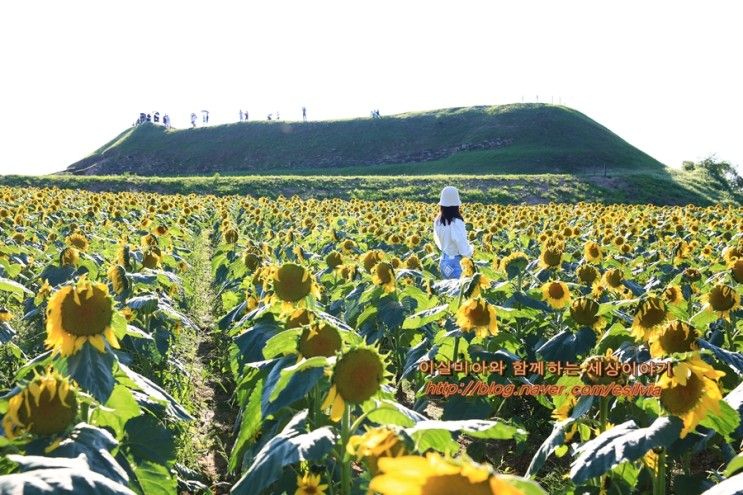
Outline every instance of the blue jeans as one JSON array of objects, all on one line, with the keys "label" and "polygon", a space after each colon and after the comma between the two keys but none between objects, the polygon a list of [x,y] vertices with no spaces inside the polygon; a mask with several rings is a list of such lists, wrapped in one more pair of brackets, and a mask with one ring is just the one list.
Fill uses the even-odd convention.
[{"label": "blue jeans", "polygon": [[440,273],[444,279],[455,279],[460,277],[462,272],[460,264],[461,256],[462,255],[450,256],[443,252],[439,264]]}]

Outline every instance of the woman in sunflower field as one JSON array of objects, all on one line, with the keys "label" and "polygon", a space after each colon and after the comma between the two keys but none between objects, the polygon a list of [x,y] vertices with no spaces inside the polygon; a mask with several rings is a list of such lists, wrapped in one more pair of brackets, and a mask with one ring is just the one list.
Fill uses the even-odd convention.
[{"label": "woman in sunflower field", "polygon": [[458,190],[452,186],[442,188],[439,204],[441,212],[434,222],[433,234],[436,245],[442,252],[439,266],[442,277],[446,279],[459,278],[461,274],[460,260],[464,257],[472,257],[473,249],[467,239],[466,227],[460,211],[461,201]]}]

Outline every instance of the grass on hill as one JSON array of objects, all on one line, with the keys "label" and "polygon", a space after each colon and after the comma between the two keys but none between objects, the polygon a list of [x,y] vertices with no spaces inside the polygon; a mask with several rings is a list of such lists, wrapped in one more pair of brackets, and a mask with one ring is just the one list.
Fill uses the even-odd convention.
[{"label": "grass on hill", "polygon": [[348,175],[467,174],[596,173],[605,167],[615,174],[621,171],[659,171],[663,165],[580,112],[563,106],[540,104],[507,105],[448,109],[390,116],[379,119],[364,118],[338,121],[298,122],[257,121],[192,129],[170,130],[150,124],[130,128],[86,158],[70,166],[69,171],[76,174],[97,175],[132,173],[163,176],[177,175],[232,174]]},{"label": "grass on hill", "polygon": [[609,203],[693,204],[706,205],[717,203],[743,204],[743,192],[728,188],[705,169],[697,169],[689,172],[681,171],[587,175],[554,174],[534,175],[493,175],[471,176],[466,175],[394,176],[253,176],[227,177],[216,174],[211,177],[143,177],[130,175],[108,176],[84,176],[56,175],[35,177],[23,176],[0,176],[0,185],[24,187],[52,187],[106,191],[142,191],[169,194],[204,194],[227,195],[233,194],[273,197],[298,195],[303,197],[381,200],[405,199],[435,202],[442,186],[453,185],[459,188],[465,201],[506,204],[591,201]]}]

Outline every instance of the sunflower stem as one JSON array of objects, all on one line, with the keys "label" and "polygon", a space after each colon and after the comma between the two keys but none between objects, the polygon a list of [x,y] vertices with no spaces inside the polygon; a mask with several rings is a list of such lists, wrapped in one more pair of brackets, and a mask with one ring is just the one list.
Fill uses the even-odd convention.
[{"label": "sunflower stem", "polygon": [[351,495],[351,462],[350,458],[347,454],[347,445],[350,435],[351,411],[351,405],[347,404],[344,410],[341,422],[341,450],[339,458],[339,462],[341,463],[341,495]]},{"label": "sunflower stem", "polygon": [[658,455],[658,462],[655,488],[654,495],[665,495],[666,491],[666,452],[663,448]]},{"label": "sunflower stem", "polygon": [[461,336],[456,336],[455,339],[454,343],[453,356],[452,361],[457,361],[458,357],[458,352],[460,340]]}]

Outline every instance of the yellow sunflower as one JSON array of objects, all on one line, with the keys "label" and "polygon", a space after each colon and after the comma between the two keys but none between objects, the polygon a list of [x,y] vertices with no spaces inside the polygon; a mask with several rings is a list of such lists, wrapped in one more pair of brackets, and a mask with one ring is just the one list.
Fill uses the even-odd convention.
[{"label": "yellow sunflower", "polygon": [[458,459],[446,458],[437,453],[429,453],[424,456],[415,456],[386,457],[379,459],[378,465],[380,473],[371,480],[369,487],[370,491],[385,495],[522,495],[523,491],[512,485],[507,477],[495,474],[489,466],[476,463],[465,457]]},{"label": "yellow sunflower", "polygon": [[545,247],[542,251],[540,255],[539,262],[539,267],[544,268],[552,269],[559,268],[562,260],[563,252],[562,246],[554,246],[550,247]]},{"label": "yellow sunflower", "polygon": [[385,378],[385,365],[383,357],[372,347],[360,346],[345,352],[337,361],[333,370],[331,388],[321,408],[324,409],[331,408],[331,420],[338,422],[344,413],[346,403],[359,404],[367,400],[379,391]]},{"label": "yellow sunflower", "polygon": [[79,251],[86,252],[89,246],[89,242],[87,238],[81,233],[77,232],[78,233],[74,233],[67,237],[66,242],[68,245],[73,247],[79,250]]},{"label": "yellow sunflower", "polygon": [[371,272],[372,268],[378,263],[382,260],[384,253],[380,250],[371,250],[361,255],[360,260],[364,267],[367,272]]},{"label": "yellow sunflower", "polygon": [[329,269],[334,270],[342,265],[343,261],[341,253],[337,251],[332,251],[325,256],[325,262]]},{"label": "yellow sunflower", "polygon": [[648,339],[649,349],[652,357],[657,358],[667,356],[674,353],[679,353],[692,351],[698,349],[696,342],[699,335],[695,328],[687,323],[679,320],[673,320],[660,329],[652,333]]},{"label": "yellow sunflower", "polygon": [[695,356],[673,365],[672,374],[666,373],[659,378],[657,384],[662,389],[660,399],[661,404],[667,412],[682,419],[684,424],[681,434],[682,439],[703,420],[709,411],[719,412],[722,399],[722,394],[717,381],[726,373],[716,370],[697,356]]},{"label": "yellow sunflower", "polygon": [[665,289],[663,293],[663,297],[668,304],[673,305],[679,305],[685,303],[685,300],[681,288],[677,285],[672,284]]},{"label": "yellow sunflower", "polygon": [[13,317],[12,313],[6,308],[2,307],[0,307],[0,322],[9,322]]},{"label": "yellow sunflower", "polygon": [[321,484],[321,479],[320,475],[316,475],[308,472],[301,476],[297,476],[297,490],[295,491],[295,495],[324,495],[328,485],[326,484]]},{"label": "yellow sunflower", "polygon": [[380,262],[375,265],[371,271],[372,277],[372,282],[376,285],[382,287],[386,293],[394,292],[396,287],[396,280],[393,266],[389,263],[385,262]]},{"label": "yellow sunflower", "polygon": [[77,407],[76,390],[69,380],[48,367],[42,374],[35,373],[33,377],[19,392],[8,400],[8,409],[3,419],[3,428],[7,438],[13,439],[20,435],[27,433],[42,436],[47,436],[62,432],[73,423],[77,415]]},{"label": "yellow sunflower", "polygon": [[655,329],[667,322],[668,312],[665,302],[660,297],[651,296],[642,300],[637,306],[633,321],[631,332],[636,339],[647,341]]},{"label": "yellow sunflower", "polygon": [[88,342],[101,352],[105,352],[106,340],[113,348],[119,348],[118,340],[111,326],[113,314],[112,300],[108,292],[106,285],[82,279],[75,285],[65,286],[54,293],[49,300],[47,310],[47,321],[46,326],[47,336],[45,343],[48,347],[65,356],[74,354],[81,349],[84,344]]},{"label": "yellow sunflower", "polygon": [[599,271],[593,266],[588,264],[581,264],[576,270],[576,275],[578,279],[584,284],[588,286],[592,286],[595,281],[599,279],[600,275]]},{"label": "yellow sunflower", "polygon": [[464,301],[457,312],[457,325],[465,332],[473,331],[479,337],[485,337],[489,335],[497,335],[498,331],[496,308],[484,299],[479,297],[475,297]]},{"label": "yellow sunflower", "polygon": [[706,294],[702,297],[702,301],[707,308],[717,312],[720,318],[730,319],[730,312],[736,309],[740,306],[740,298],[734,288],[723,284],[717,284]]},{"label": "yellow sunflower", "polygon": [[475,271],[475,266],[471,258],[467,257],[463,257],[460,261],[461,272],[461,276],[466,277],[470,277],[474,275]]},{"label": "yellow sunflower", "polygon": [[[551,416],[555,421],[564,421],[570,418],[574,408],[577,403],[577,399],[575,395],[570,394],[565,397],[561,404],[553,409]],[[565,443],[569,443],[577,431],[578,427],[577,422],[573,422],[564,434],[564,439]]]},{"label": "yellow sunflower", "polygon": [[347,452],[358,459],[365,461],[371,474],[374,475],[378,472],[378,460],[382,457],[396,457],[405,454],[406,449],[404,443],[394,428],[389,426],[379,426],[381,427],[371,428],[361,435],[355,435],[350,438],[347,445]]},{"label": "yellow sunflower", "polygon": [[122,266],[115,264],[117,265],[112,265],[108,272],[108,278],[111,285],[116,293],[119,294],[126,292],[130,285],[128,280],[126,276],[126,270]]},{"label": "yellow sunflower", "polygon": [[316,356],[324,356],[328,357],[333,356],[341,349],[342,341],[340,333],[338,329],[324,321],[320,322],[315,321],[306,326],[303,330],[298,342],[298,349],[301,355],[306,358],[310,358]]},{"label": "yellow sunflower", "polygon": [[522,252],[514,252],[505,257],[500,260],[500,269],[506,273],[509,278],[514,278],[524,271],[528,264],[528,257]]},{"label": "yellow sunflower", "polygon": [[272,270],[271,278],[273,294],[272,300],[281,301],[284,309],[290,309],[311,295],[317,298],[321,297],[320,296],[319,288],[310,271],[306,267],[292,263],[286,263],[279,267]]},{"label": "yellow sunflower", "polygon": [[743,258],[738,258],[730,263],[730,269],[732,278],[738,283],[743,283]]},{"label": "yellow sunflower", "polygon": [[413,270],[420,270],[422,267],[420,260],[415,254],[411,254],[406,260],[405,258],[404,264],[405,268]]},{"label": "yellow sunflower", "polygon": [[605,325],[605,320],[601,317],[598,314],[600,307],[598,303],[594,300],[586,297],[582,297],[572,301],[570,308],[570,314],[572,319],[581,326],[588,327],[598,331]]},{"label": "yellow sunflower", "polygon": [[584,246],[584,256],[587,262],[596,264],[600,263],[603,257],[603,252],[599,244],[594,241],[587,241]]},{"label": "yellow sunflower", "polygon": [[616,268],[611,268],[604,273],[602,280],[604,285],[612,290],[616,291],[623,287],[622,283],[624,279],[623,274],[620,269]]},{"label": "yellow sunflower", "polygon": [[571,295],[568,287],[564,282],[558,281],[552,281],[544,284],[541,289],[543,298],[547,303],[550,306],[554,309],[563,309],[570,303]]},{"label": "yellow sunflower", "polygon": [[580,376],[583,382],[590,385],[601,384],[618,383],[623,384],[626,380],[626,376],[621,372],[614,376],[607,374],[607,370],[615,369],[616,370],[621,370],[621,361],[613,353],[612,349],[607,349],[604,355],[595,355],[587,357],[581,365],[581,371]]}]

